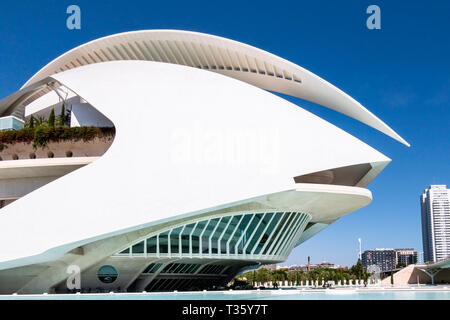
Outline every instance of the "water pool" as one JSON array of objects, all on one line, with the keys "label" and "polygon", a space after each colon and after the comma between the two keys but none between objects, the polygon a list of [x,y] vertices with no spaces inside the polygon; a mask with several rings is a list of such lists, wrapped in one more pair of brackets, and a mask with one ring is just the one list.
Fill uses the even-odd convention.
[{"label": "water pool", "polygon": [[78,294],[62,294],[54,295],[50,294],[36,295],[0,295],[0,300],[110,300],[450,300],[450,287],[433,287],[429,288],[383,288],[351,289],[324,289],[326,290],[302,289],[272,290],[251,290],[200,292],[134,293]]}]

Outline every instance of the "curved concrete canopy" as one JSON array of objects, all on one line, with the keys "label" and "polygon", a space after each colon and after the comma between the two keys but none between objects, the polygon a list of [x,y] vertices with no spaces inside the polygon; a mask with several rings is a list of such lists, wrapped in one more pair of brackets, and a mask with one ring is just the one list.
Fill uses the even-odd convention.
[{"label": "curved concrete canopy", "polygon": [[410,145],[387,125],[354,99],[341,90],[309,71],[291,62],[260,49],[232,40],[216,36],[195,32],[172,30],[145,30],[121,33],[100,38],[79,46],[65,53],[48,64],[27,81],[22,88],[57,73],[89,64],[119,60],[142,60],[162,62],[190,66],[223,74],[246,82],[261,88],[294,96],[322,105],[349,116],[378,130],[408,146]]},{"label": "curved concrete canopy", "polygon": [[[317,193],[341,193],[354,199],[348,204],[362,206],[371,201],[370,191],[355,187],[328,186],[323,190],[312,190],[313,186],[297,186],[292,177],[328,169],[365,163],[385,165],[390,161],[387,157],[349,134],[305,110],[271,93],[234,79],[213,73],[178,65],[144,61],[117,61],[89,65],[64,72],[43,80],[40,84],[55,80],[76,93],[110,119],[116,127],[116,134],[113,144],[101,158],[30,193],[2,209],[0,224],[9,227],[0,233],[0,265],[5,268],[52,258],[80,245],[157,224],[167,223],[250,202],[267,202],[273,206],[282,205],[293,195],[291,207],[313,211],[313,221],[328,223],[356,207],[336,207],[337,212],[321,211],[321,207],[304,201],[305,192],[310,195],[311,201],[321,201],[326,195],[315,197]],[[219,155],[231,155],[234,149],[229,149],[228,138],[232,138],[238,151],[244,149],[246,162],[239,157],[223,158]],[[29,208],[45,208],[38,216]],[[335,202],[337,196],[331,195],[328,199]],[[285,199],[277,202],[277,194]],[[12,241],[16,242],[14,247],[7,245]],[[40,240],[30,242],[30,237]]]}]

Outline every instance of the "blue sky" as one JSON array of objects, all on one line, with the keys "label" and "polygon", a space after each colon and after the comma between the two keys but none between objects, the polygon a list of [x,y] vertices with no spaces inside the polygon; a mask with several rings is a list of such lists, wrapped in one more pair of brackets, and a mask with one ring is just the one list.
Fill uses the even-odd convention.
[{"label": "blue sky", "polygon": [[[394,161],[369,185],[375,200],[367,207],[346,216],[293,251],[286,264],[305,263],[309,254],[314,262],[326,260],[343,265],[352,265],[357,259],[357,238],[362,237],[363,249],[382,247],[413,247],[422,252],[419,197],[424,188],[431,184],[450,184],[450,52],[449,1],[381,1],[377,0],[333,1],[175,1],[17,1],[5,0],[0,2],[0,98],[4,97],[14,92],[30,77],[48,62],[71,48],[99,37],[119,32],[143,29],[185,29],[218,35],[253,45],[292,61],[310,70],[345,91],[382,119],[411,144],[411,149],[354,120],[325,108],[294,98],[286,98],[324,118],[381,151]],[[71,4],[79,4],[82,14],[82,30],[67,30],[66,25],[66,7]],[[365,22],[367,18],[366,9],[371,3],[381,7],[381,30],[367,30]]]}]

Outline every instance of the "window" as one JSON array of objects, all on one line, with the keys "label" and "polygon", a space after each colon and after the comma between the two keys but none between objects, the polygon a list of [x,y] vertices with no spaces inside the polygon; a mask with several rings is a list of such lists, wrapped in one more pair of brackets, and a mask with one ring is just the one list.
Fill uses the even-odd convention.
[{"label": "window", "polygon": [[159,269],[162,265],[162,263],[152,263],[142,272],[145,274],[149,274],[154,273],[159,270]]},{"label": "window", "polygon": [[189,254],[190,252],[190,236],[193,231],[195,227],[195,224],[188,224],[190,225],[186,225],[181,235],[181,239],[182,251],[183,254]]},{"label": "window", "polygon": [[252,238],[250,241],[250,242],[246,249],[246,253],[249,254],[252,252],[254,245],[255,247],[256,242],[260,240],[260,237],[263,231],[267,226],[269,222],[273,215],[273,213],[268,213],[267,215],[266,213],[262,221],[259,225]]},{"label": "window", "polygon": [[135,255],[143,255],[144,253],[144,241],[139,242],[139,243],[132,246],[132,254]]},{"label": "window", "polygon": [[156,236],[154,236],[152,237],[147,239],[147,254],[156,254],[157,252],[157,241]]},{"label": "window", "polygon": [[215,219],[210,220],[208,225],[205,230],[202,236],[202,243],[201,241],[202,247],[202,253],[206,254],[210,253],[209,248],[209,238],[213,231],[215,227],[219,220],[219,218],[215,218]]},{"label": "window", "polygon": [[238,252],[235,251],[236,244],[237,242],[240,238],[252,217],[251,213],[246,215],[245,214],[234,234],[231,239],[229,246],[230,246],[230,254],[234,254]]},{"label": "window", "polygon": [[228,223],[229,219],[230,221],[230,216],[226,217],[223,217],[220,221],[211,239],[211,253],[213,254],[217,254],[218,252],[218,241],[220,237]]},{"label": "window", "polygon": [[192,253],[194,254],[198,254],[199,252],[200,240],[200,236],[206,226],[207,221],[200,221],[202,222],[198,222],[197,226],[194,231],[192,235]]},{"label": "window", "polygon": [[220,248],[222,254],[226,254],[227,252],[227,243],[230,238],[236,229],[237,226],[242,217],[242,215],[236,215],[235,217],[234,215],[230,223],[221,240]]},{"label": "window", "polygon": [[167,254],[168,252],[168,235],[169,231],[168,231],[161,233],[159,236],[159,249],[160,253]]},{"label": "window", "polygon": [[179,253],[179,235],[182,230],[182,227],[178,227],[178,228],[172,230],[170,234],[170,239],[171,253]]},{"label": "window", "polygon": [[112,283],[116,280],[118,276],[118,272],[117,271],[114,267],[109,265],[105,265],[105,266],[100,267],[97,273],[97,276],[100,281],[107,284]]},{"label": "window", "polygon": [[207,255],[228,254],[234,255],[238,254],[275,255],[284,254],[285,250],[291,246],[297,232],[302,228],[302,224],[308,219],[308,215],[295,212],[269,212],[267,213],[251,213],[225,216],[196,222],[173,228],[162,232],[137,243],[115,254],[115,256],[156,256],[160,254],[165,257],[207,254]]}]

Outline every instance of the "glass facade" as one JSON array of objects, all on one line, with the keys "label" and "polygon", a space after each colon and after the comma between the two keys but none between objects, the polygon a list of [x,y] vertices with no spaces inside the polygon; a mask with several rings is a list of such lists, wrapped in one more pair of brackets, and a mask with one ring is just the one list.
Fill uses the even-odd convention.
[{"label": "glass facade", "polygon": [[5,117],[1,117],[0,120],[0,131],[5,130],[19,130],[24,128],[24,121],[12,116],[7,116]]},{"label": "glass facade", "polygon": [[311,218],[308,214],[296,212],[267,212],[263,213],[251,213],[231,215],[202,220],[169,229],[147,238],[136,243],[114,256],[134,256],[179,258],[188,257],[224,257],[237,258],[241,257],[250,258],[261,258],[278,259],[289,254],[289,250],[293,247],[297,235],[302,232]]}]

